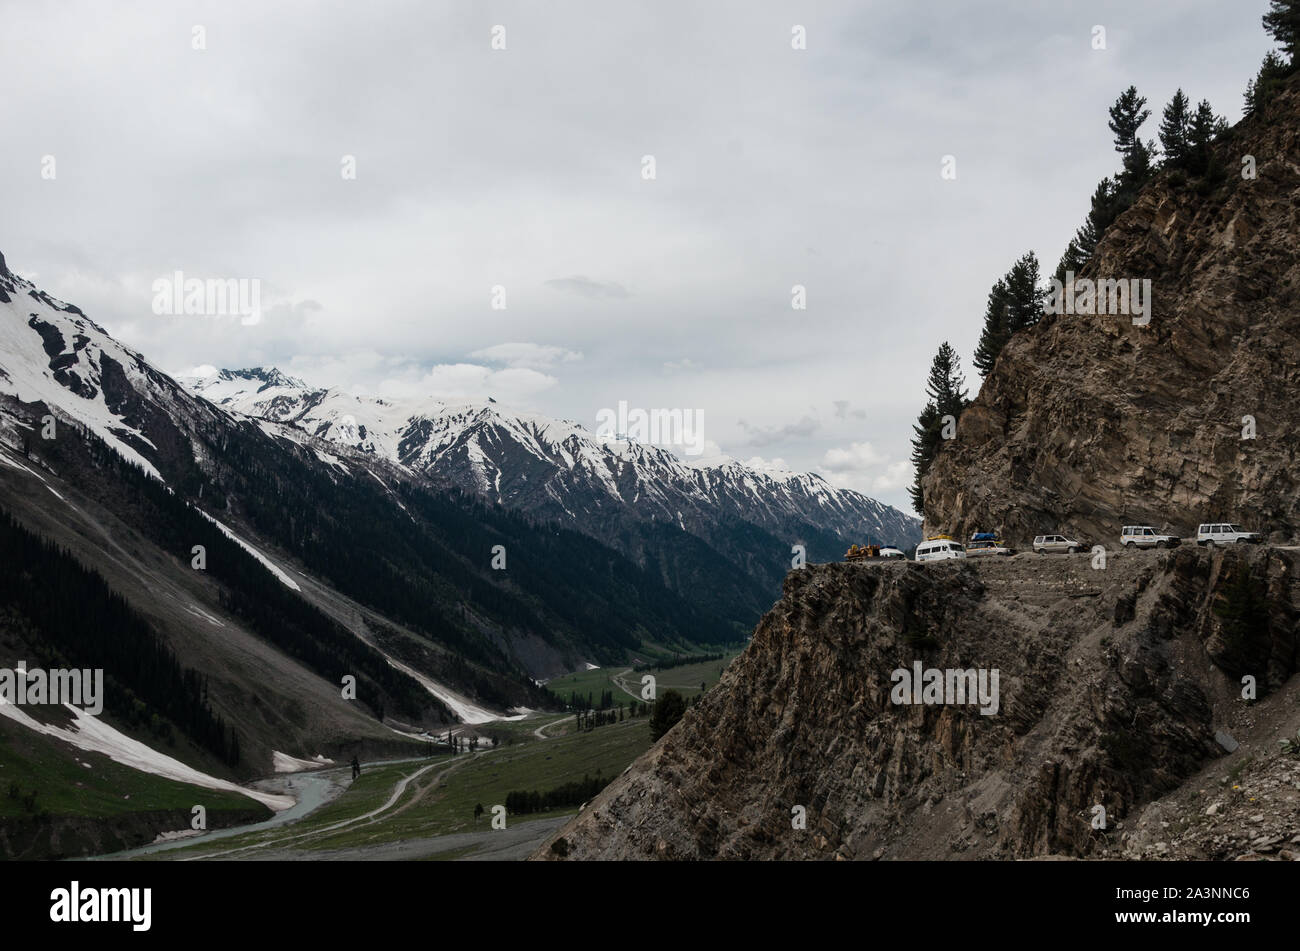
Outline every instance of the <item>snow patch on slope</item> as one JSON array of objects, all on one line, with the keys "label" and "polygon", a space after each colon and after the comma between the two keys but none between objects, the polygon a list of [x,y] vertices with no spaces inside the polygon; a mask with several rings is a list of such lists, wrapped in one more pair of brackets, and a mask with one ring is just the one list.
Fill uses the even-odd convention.
[{"label": "snow patch on slope", "polygon": [[297,772],[317,769],[323,766],[333,765],[334,761],[317,754],[313,759],[300,759],[278,751],[272,750],[274,772],[279,773]]},{"label": "snow patch on slope", "polygon": [[194,510],[214,524],[229,538],[239,545],[265,567],[286,586],[295,591],[301,591],[300,586],[284,571],[276,565],[256,548],[242,539],[221,522],[200,509]]},{"label": "snow patch on slope", "polygon": [[74,722],[67,728],[38,722],[13,704],[0,702],[0,714],[36,732],[62,740],[82,750],[102,753],[115,761],[135,769],[165,778],[206,788],[238,793],[255,800],[278,812],[293,806],[296,802],[292,797],[272,794],[248,788],[205,774],[122,733],[106,723],[69,704],[63,704],[74,715]]},{"label": "snow patch on slope", "polygon": [[411,667],[385,654],[385,658],[390,665],[416,680],[430,693],[436,697],[450,709],[465,724],[481,724],[498,721],[521,720],[523,716],[503,716],[475,704]]}]

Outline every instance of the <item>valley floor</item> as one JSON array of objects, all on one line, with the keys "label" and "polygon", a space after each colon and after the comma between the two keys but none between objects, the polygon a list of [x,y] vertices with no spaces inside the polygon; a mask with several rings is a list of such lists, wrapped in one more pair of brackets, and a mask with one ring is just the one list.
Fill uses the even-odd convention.
[{"label": "valley floor", "polygon": [[491,811],[514,790],[547,790],[589,776],[615,777],[651,744],[647,717],[630,719],[581,733],[561,731],[574,725],[572,716],[547,714],[512,725],[511,741],[474,753],[368,765],[354,782],[346,768],[295,774],[291,781],[319,798],[310,811],[297,811],[290,821],[266,823],[148,847],[112,857],[152,861],[241,860],[517,860],[528,856],[545,838],[578,811],[577,806],[506,818],[505,829],[493,828]]}]

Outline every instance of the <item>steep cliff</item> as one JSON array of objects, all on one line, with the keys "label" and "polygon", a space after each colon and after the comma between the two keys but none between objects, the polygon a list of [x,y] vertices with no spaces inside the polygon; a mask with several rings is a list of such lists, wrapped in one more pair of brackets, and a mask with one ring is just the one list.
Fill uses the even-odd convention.
[{"label": "steep cliff", "polygon": [[[1021,542],[1042,532],[1068,531],[1093,542],[1113,543],[1124,523],[1148,523],[1190,534],[1200,521],[1245,521],[1276,540],[1295,538],[1300,525],[1297,455],[1300,450],[1300,83],[1293,80],[1270,106],[1239,124],[1215,146],[1226,177],[1216,186],[1163,172],[1107,232],[1079,279],[1151,279],[1151,321],[1141,326],[1125,315],[1051,315],[1011,340],[923,480],[928,528],[961,533],[998,529]],[[1257,178],[1242,177],[1253,162]]]},{"label": "steep cliff", "polygon": [[[1241,676],[1255,676],[1261,698],[1278,689],[1297,669],[1297,620],[1300,616],[1300,550],[1253,547],[1214,552],[1196,549],[1112,554],[1101,568],[1087,555],[1040,558],[1030,555],[963,563],[826,564],[790,573],[781,600],[757,627],[751,646],[682,721],[538,851],[536,858],[798,859],[809,858],[1007,858],[1049,855],[1121,857],[1140,810],[1226,754],[1215,736],[1222,732],[1263,758],[1282,756],[1273,738],[1251,735],[1252,707],[1241,699]],[[999,670],[997,713],[966,704],[898,704],[892,696],[892,671],[922,668]],[[1300,708],[1275,696],[1285,728],[1300,729]],[[1106,810],[1106,829],[1093,828],[1097,805]],[[806,828],[797,828],[797,806],[806,812]]]}]

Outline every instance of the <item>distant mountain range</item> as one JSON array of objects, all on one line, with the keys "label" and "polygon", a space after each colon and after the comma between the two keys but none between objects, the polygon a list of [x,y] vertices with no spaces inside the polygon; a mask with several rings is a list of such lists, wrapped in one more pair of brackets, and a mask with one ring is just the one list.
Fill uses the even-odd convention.
[{"label": "distant mountain range", "polygon": [[[59,659],[75,665],[94,632],[70,636],[47,607],[69,599],[110,591],[126,605],[115,624],[141,644],[155,636],[182,689],[143,669],[117,671],[119,688],[143,703],[104,715],[148,742],[141,725],[184,740],[178,755],[215,775],[264,774],[278,753],[306,758],[383,745],[449,721],[482,722],[552,702],[537,680],[590,663],[610,664],[649,654],[742,640],[777,595],[795,544],[805,544],[810,560],[839,558],[846,543],[870,537],[905,543],[917,535],[917,520],[812,475],[761,472],[732,461],[692,465],[657,447],[598,437],[577,424],[507,410],[497,404],[394,403],[312,388],[275,370],[224,370],[209,378],[177,382],[81,312],[10,271],[0,255],[0,515],[12,519],[4,556],[19,558],[42,538],[58,547],[42,555],[61,590],[44,590],[43,572],[32,572],[22,601],[0,607],[13,638],[0,648],[0,661]],[[357,678],[357,700],[341,698],[339,685],[348,676]],[[194,723],[170,722],[168,710],[187,710]],[[182,703],[167,699],[174,688],[192,692]]]},{"label": "distant mountain range", "polygon": [[598,435],[571,421],[510,410],[492,400],[479,403],[448,403],[436,400],[392,400],[358,396],[333,388],[314,388],[274,368],[221,370],[209,376],[183,380],[193,392],[228,410],[292,426],[313,437],[392,463],[402,470],[479,495],[495,503],[574,528],[612,543],[641,562],[655,553],[647,550],[646,535],[671,526],[698,538],[748,570],[756,570],[771,597],[777,592],[794,544],[802,543],[823,559],[838,557],[848,542],[872,540],[908,546],[920,538],[920,521],[856,491],[834,487],[817,474],[756,469],[731,459],[692,461],[653,445]]}]

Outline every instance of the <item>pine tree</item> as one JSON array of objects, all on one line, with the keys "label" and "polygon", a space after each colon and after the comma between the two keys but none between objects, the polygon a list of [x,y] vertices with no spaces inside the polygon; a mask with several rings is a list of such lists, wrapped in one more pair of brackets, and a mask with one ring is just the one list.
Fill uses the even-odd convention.
[{"label": "pine tree", "polygon": [[1289,65],[1292,71],[1300,67],[1300,0],[1270,0],[1270,9],[1262,16],[1262,23],[1266,31],[1282,48],[1290,60]]},{"label": "pine tree", "polygon": [[656,701],[649,723],[652,741],[657,741],[678,722],[686,711],[687,705],[683,696],[678,691],[669,689]]},{"label": "pine tree", "polygon": [[[1078,273],[1086,263],[1091,253],[1090,248],[1086,251],[1080,236],[1089,225],[1085,222],[1068,244],[1066,249],[1063,253],[1054,275],[1055,279],[1063,284],[1066,283],[1067,274]],[[1090,243],[1095,248],[1095,236]]]},{"label": "pine tree", "polygon": [[957,418],[969,402],[958,356],[954,348],[946,340],[940,347],[933,361],[927,383],[927,393],[942,415],[950,414]]},{"label": "pine tree", "polygon": [[1120,210],[1117,202],[1115,181],[1107,176],[1099,183],[1092,196],[1089,215],[1068,246],[1055,272],[1055,278],[1065,284],[1067,272],[1079,273],[1095,249],[1100,237],[1118,215]]},{"label": "pine tree", "polygon": [[981,377],[987,377],[1003,347],[1010,336],[1009,325],[1010,302],[1006,279],[999,279],[991,288],[987,299],[984,324],[973,360],[974,365]]},{"label": "pine tree", "polygon": [[973,361],[982,378],[987,376],[1005,344],[1015,333],[1037,323],[1042,314],[1042,292],[1039,286],[1040,269],[1036,256],[1031,250],[1016,261],[1007,274],[993,285],[987,301],[984,326]]},{"label": "pine tree", "polygon": [[1110,119],[1108,125],[1114,136],[1114,148],[1123,156],[1121,173],[1119,179],[1119,191],[1130,198],[1123,206],[1128,206],[1137,192],[1150,179],[1153,145],[1144,144],[1139,134],[1140,127],[1151,114],[1150,110],[1145,108],[1147,100],[1138,94],[1136,87],[1131,85],[1117,99],[1109,110]]},{"label": "pine tree", "polygon": [[1262,16],[1262,24],[1266,32],[1282,47],[1282,51],[1268,51],[1255,78],[1248,82],[1244,98],[1244,113],[1251,114],[1272,99],[1282,81],[1300,68],[1300,0],[1270,0],[1270,9]]},{"label": "pine tree", "polygon": [[1268,51],[1256,76],[1248,82],[1244,98],[1244,114],[1249,115],[1271,100],[1280,84],[1292,71],[1290,64],[1276,51]]},{"label": "pine tree", "polygon": [[1180,87],[1164,109],[1159,130],[1159,136],[1167,167],[1186,169],[1188,164],[1190,152],[1188,137],[1191,118],[1189,100]]},{"label": "pine tree", "polygon": [[1140,127],[1150,115],[1150,110],[1145,108],[1146,99],[1138,94],[1135,86],[1129,86],[1110,108],[1108,126],[1113,134],[1115,149],[1123,156],[1120,174],[1102,180],[1094,191],[1088,218],[1068,245],[1057,266],[1055,278],[1064,284],[1067,271],[1079,272],[1090,257],[1110,224],[1133,203],[1140,189],[1151,179],[1155,142],[1144,143],[1139,134]]},{"label": "pine tree", "polygon": [[1227,128],[1226,120],[1215,115],[1208,100],[1201,100],[1189,124],[1187,141],[1188,145],[1187,168],[1194,175],[1208,175],[1214,158],[1211,146],[1212,142]]},{"label": "pine tree", "polygon": [[1042,316],[1042,293],[1040,287],[1040,266],[1035,254],[1030,250],[1014,264],[1005,279],[1009,298],[1008,329],[1010,336],[1036,324]]},{"label": "pine tree", "polygon": [[956,352],[946,340],[940,347],[932,363],[927,385],[928,400],[914,427],[912,461],[915,468],[915,476],[910,491],[914,508],[920,514],[924,515],[922,481],[943,440],[944,419],[947,415],[957,420],[969,402]]}]

